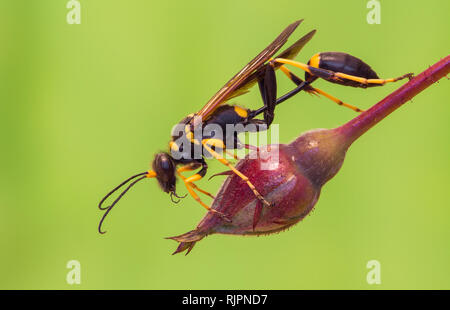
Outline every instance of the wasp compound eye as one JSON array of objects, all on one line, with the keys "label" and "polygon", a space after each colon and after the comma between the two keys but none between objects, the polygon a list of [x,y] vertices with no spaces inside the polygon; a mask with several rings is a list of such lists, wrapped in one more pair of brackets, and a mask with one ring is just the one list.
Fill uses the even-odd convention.
[{"label": "wasp compound eye", "polygon": [[154,171],[155,171],[158,182],[162,190],[167,193],[175,191],[176,176],[175,175],[176,166],[174,161],[168,153],[163,152],[156,155],[152,165]]}]

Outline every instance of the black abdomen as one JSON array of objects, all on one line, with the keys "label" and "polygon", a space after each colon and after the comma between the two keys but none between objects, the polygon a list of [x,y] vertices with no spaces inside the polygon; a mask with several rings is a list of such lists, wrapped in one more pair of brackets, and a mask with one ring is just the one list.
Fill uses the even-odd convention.
[{"label": "black abdomen", "polygon": [[[371,67],[360,59],[346,53],[338,52],[325,52],[319,54],[320,59],[319,62],[319,68],[320,68],[336,72],[344,73],[350,75],[364,78],[369,79],[379,79],[378,75],[373,71]],[[380,86],[380,84],[371,84],[367,85],[345,79],[340,80],[342,81],[328,80],[331,82],[347,86],[358,87],[362,87],[362,88],[374,86]],[[305,78],[308,79],[309,75],[305,75]],[[310,64],[311,60],[307,63]]]}]

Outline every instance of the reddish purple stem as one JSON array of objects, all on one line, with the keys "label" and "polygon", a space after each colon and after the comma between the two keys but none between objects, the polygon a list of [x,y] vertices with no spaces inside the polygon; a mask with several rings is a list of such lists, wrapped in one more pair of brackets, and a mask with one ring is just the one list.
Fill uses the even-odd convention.
[{"label": "reddish purple stem", "polygon": [[338,128],[336,130],[348,138],[349,145],[372,127],[406,102],[431,85],[443,77],[449,74],[450,70],[450,55],[449,55],[415,77],[365,112]]}]

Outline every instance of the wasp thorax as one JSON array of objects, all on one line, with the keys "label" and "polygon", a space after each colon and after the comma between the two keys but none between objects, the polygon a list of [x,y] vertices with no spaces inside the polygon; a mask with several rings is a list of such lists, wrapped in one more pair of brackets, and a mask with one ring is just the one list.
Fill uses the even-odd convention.
[{"label": "wasp thorax", "polygon": [[175,172],[176,166],[174,161],[168,153],[163,152],[156,155],[152,164],[152,167],[155,173],[159,184],[164,192],[174,192],[175,190],[176,179]]}]

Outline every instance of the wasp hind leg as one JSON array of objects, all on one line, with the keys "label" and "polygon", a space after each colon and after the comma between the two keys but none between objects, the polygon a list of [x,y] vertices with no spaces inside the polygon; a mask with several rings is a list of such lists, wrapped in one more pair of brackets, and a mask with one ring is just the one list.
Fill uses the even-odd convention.
[{"label": "wasp hind leg", "polygon": [[346,79],[361,83],[362,84],[367,85],[374,84],[379,85],[383,85],[387,83],[395,82],[406,78],[410,79],[413,77],[413,73],[408,73],[396,78],[382,79],[368,79],[360,77],[349,75],[344,73],[336,72],[335,71],[334,76],[341,79]]},{"label": "wasp hind leg", "polygon": [[[331,100],[337,104],[344,107],[348,108],[356,112],[361,112],[365,111],[355,106],[348,104],[337,98],[319,89],[309,86],[305,87],[305,91],[309,92],[313,94],[319,94]],[[281,71],[293,82],[298,86],[305,82],[293,73],[285,66],[284,65],[280,67]]]},{"label": "wasp hind leg", "polygon": [[360,84],[367,85],[374,84],[379,85],[383,85],[387,83],[394,82],[407,78],[410,79],[413,77],[413,73],[408,73],[403,75],[396,78],[384,79],[368,79],[361,77],[350,75],[340,72],[336,72],[312,66],[302,63],[293,60],[280,58],[277,58],[272,61],[284,64],[288,64],[294,66],[303,70],[313,75],[317,76],[326,80],[338,80],[345,79],[360,83]]}]

